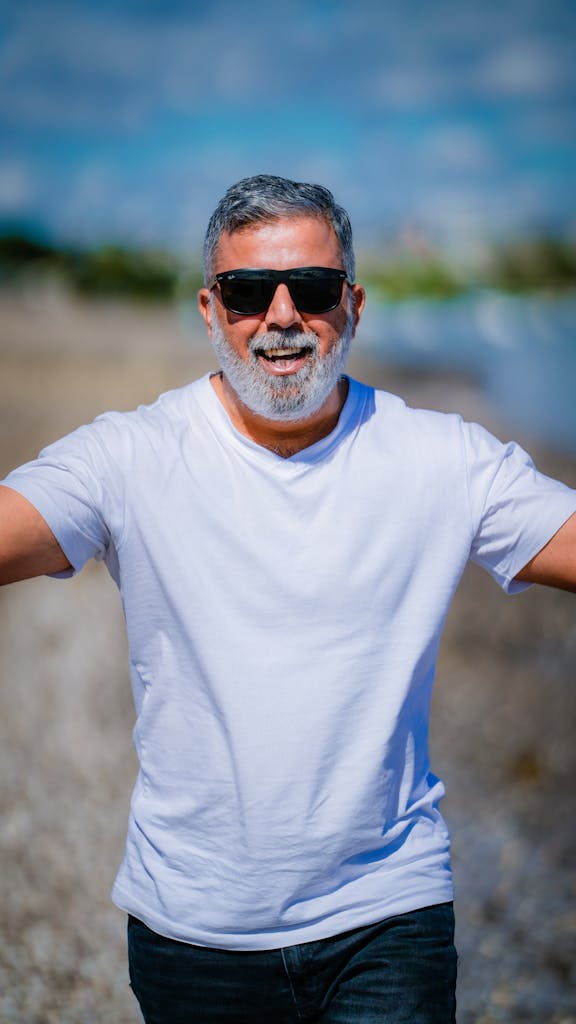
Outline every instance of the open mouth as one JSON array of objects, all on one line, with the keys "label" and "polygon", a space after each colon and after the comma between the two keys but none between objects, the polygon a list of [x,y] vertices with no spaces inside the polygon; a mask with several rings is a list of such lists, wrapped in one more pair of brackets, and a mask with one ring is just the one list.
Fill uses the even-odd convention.
[{"label": "open mouth", "polygon": [[261,349],[256,349],[256,355],[270,362],[289,362],[296,359],[300,359],[306,357],[312,351],[310,347],[301,347],[303,348]]},{"label": "open mouth", "polygon": [[313,350],[311,346],[301,347],[257,349],[255,353],[261,366],[268,373],[276,376],[294,374],[303,367]]}]

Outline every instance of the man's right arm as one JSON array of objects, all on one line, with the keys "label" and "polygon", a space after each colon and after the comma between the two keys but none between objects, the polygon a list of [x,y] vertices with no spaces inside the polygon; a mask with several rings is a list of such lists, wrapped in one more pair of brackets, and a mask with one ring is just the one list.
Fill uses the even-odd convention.
[{"label": "man's right arm", "polygon": [[11,488],[0,485],[0,585],[47,574],[62,572],[70,568],[70,563],[44,519],[31,503],[19,493]]}]

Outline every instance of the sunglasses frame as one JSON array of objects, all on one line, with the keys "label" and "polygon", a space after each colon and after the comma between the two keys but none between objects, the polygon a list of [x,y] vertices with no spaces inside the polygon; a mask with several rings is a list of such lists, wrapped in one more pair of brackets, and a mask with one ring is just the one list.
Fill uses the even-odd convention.
[{"label": "sunglasses frame", "polygon": [[336,302],[319,310],[307,310],[303,308],[296,302],[290,286],[291,281],[299,275],[308,275],[311,281],[322,278],[332,280],[338,280],[352,284],[346,272],[337,268],[311,266],[291,268],[286,270],[275,270],[263,268],[238,268],[216,274],[209,287],[211,291],[223,282],[236,279],[248,281],[260,279],[274,286],[269,301],[262,309],[246,312],[234,308],[227,303],[222,288],[219,289],[223,305],[232,313],[243,316],[256,316],[266,312],[273,298],[279,284],[284,283],[287,287],[295,306],[301,312],[320,315],[334,310],[340,303],[342,296],[342,287]]}]

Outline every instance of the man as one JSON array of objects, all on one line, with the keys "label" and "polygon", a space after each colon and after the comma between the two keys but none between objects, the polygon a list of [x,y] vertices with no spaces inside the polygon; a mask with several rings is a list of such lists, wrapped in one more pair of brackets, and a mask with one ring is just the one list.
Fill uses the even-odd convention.
[{"label": "man", "polygon": [[342,369],[364,305],[364,290],[356,283],[349,218],[325,188],[259,175],[231,187],[210,220],[204,250],[206,278],[198,302],[222,369],[130,414],[107,414],[46,449],[38,460],[11,473],[0,492],[3,582],[41,574],[70,575],[92,557],[103,558],[121,590],[128,630],[140,770],[132,802],[126,852],[112,896],[129,915],[130,978],[147,1024],[320,1021],[447,1024],[455,1019],[455,960],[448,833],[437,807],[444,787],[430,771],[427,752],[428,713],[439,637],[449,604],[467,559],[474,559],[511,593],[535,581],[576,590],[576,492],[537,473],[525,453],[452,416],[408,409],[401,400],[346,378]]}]

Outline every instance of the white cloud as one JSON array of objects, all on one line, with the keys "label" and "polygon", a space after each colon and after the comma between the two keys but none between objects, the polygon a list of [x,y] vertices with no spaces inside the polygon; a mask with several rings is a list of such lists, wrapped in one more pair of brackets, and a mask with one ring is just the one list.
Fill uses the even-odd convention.
[{"label": "white cloud", "polygon": [[404,65],[391,65],[377,72],[371,84],[371,90],[374,100],[385,107],[406,110],[429,105],[451,91],[451,76],[444,73],[439,68],[427,67],[422,64],[414,66],[409,63]]},{"label": "white cloud", "polygon": [[423,139],[421,155],[423,164],[429,170],[469,172],[476,173],[494,169],[497,163],[495,152],[489,144],[485,135],[465,124],[453,124],[449,123],[431,132]]},{"label": "white cloud", "polygon": [[46,4],[26,4],[16,10],[0,51],[0,108],[5,117],[20,124],[94,128],[128,128],[141,126],[158,110],[169,105],[176,94],[199,109],[205,97],[201,85],[209,51],[204,30],[188,18],[182,22],[139,18],[120,8],[112,13],[60,0]]},{"label": "white cloud", "polygon": [[550,105],[535,107],[531,105],[518,115],[513,126],[514,139],[529,145],[543,147],[548,145],[566,147],[572,147],[576,141],[576,117],[572,105],[553,106],[551,109]]},{"label": "white cloud", "polygon": [[0,162],[0,212],[5,213],[18,213],[26,209],[35,197],[35,187],[31,168],[25,163],[21,161],[6,160]]},{"label": "white cloud", "polygon": [[478,82],[488,95],[495,95],[508,98],[520,98],[543,97],[554,95],[559,87],[564,86],[571,75],[570,64],[566,64],[562,47],[548,45],[534,38],[524,38],[507,45],[497,45],[495,49],[488,53],[478,76]]}]

